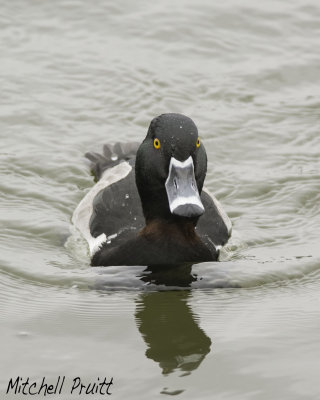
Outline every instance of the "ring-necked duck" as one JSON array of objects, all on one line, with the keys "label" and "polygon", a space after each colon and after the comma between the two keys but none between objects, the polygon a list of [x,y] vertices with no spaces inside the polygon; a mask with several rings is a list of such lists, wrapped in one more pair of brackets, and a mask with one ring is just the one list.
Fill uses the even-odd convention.
[{"label": "ring-necked duck", "polygon": [[136,143],[109,145],[104,146],[104,155],[89,153],[85,154],[92,162],[91,167],[98,181],[79,204],[73,215],[73,222],[89,243],[92,266],[129,265],[162,265],[203,262],[217,260],[220,247],[227,242],[231,234],[231,223],[218,201],[203,188],[207,167],[207,158],[205,149],[198,135],[197,127],[191,119],[182,114],[161,114],[152,120],[146,137],[140,146]]}]

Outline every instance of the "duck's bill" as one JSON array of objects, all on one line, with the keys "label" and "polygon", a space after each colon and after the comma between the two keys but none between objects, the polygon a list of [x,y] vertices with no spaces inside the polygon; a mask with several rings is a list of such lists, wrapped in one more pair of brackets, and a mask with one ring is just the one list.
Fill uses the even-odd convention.
[{"label": "duck's bill", "polygon": [[193,160],[191,156],[186,160],[181,162],[173,157],[170,159],[169,172],[165,185],[169,203],[170,210],[172,214],[187,217],[198,217],[204,213],[204,207],[201,201],[195,178]]}]

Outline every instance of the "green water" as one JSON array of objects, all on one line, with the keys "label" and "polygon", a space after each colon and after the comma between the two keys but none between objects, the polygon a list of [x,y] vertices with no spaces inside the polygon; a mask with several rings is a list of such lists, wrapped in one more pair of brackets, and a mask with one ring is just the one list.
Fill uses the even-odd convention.
[{"label": "green water", "polygon": [[[319,52],[320,8],[316,0],[275,2],[233,1],[214,3],[208,0],[168,2],[128,1],[22,1],[15,0],[1,3],[0,20],[0,144],[1,229],[0,234],[0,398],[38,398],[42,396],[5,395],[10,378],[21,376],[40,383],[44,376],[53,384],[59,375],[67,378],[62,395],[45,397],[66,400],[80,397],[70,393],[71,380],[78,376],[86,383],[113,376],[112,399],[162,399],[171,394],[181,399],[289,399],[319,399],[320,257],[320,134],[320,57]],[[103,143],[144,139],[151,118],[164,112],[180,112],[194,119],[207,152],[209,161],[206,185],[218,198],[232,220],[233,236],[221,255],[221,262],[196,265],[191,272],[198,276],[188,289],[146,284],[142,267],[90,268],[86,243],[72,231],[71,216],[78,203],[94,184],[83,154],[87,151],[101,151]],[[108,398],[89,395],[80,398]]]}]

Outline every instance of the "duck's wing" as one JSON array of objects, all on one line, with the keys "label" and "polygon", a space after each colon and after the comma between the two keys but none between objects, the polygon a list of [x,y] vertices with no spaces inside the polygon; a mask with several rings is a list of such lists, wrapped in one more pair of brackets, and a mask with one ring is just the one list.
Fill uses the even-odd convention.
[{"label": "duck's wing", "polygon": [[135,184],[134,163],[134,159],[128,162],[124,161],[119,164],[105,170],[100,177],[100,180],[93,186],[80,203],[74,212],[72,220],[74,224],[80,231],[88,242],[90,250],[90,254],[93,255],[103,243],[107,242],[110,248],[118,246],[124,241],[131,239],[144,225],[144,219],[139,195]]},{"label": "duck's wing", "polygon": [[90,160],[91,164],[90,167],[95,177],[96,181],[100,180],[102,175],[103,175],[104,171],[117,165],[124,161],[129,161],[134,159],[139,146],[139,142],[134,142],[122,143],[118,142],[112,145],[106,144],[103,147],[103,154],[99,154],[94,152],[88,152],[84,155]]},{"label": "duck's wing", "polygon": [[106,187],[97,194],[93,201],[93,207],[89,225],[91,233],[95,238],[104,233],[107,237],[120,236],[125,232],[130,233],[136,233],[138,229],[142,229],[144,225],[144,219],[142,211],[141,201],[136,187],[135,178],[134,167],[131,166],[131,171],[123,178]]},{"label": "duck's wing", "polygon": [[210,249],[213,245],[216,250],[219,250],[222,246],[226,244],[231,235],[232,227],[231,222],[218,200],[214,196],[209,193],[207,189],[203,189],[201,195],[201,199],[205,209],[204,214],[200,218],[197,225],[196,230],[198,234],[204,242]]}]

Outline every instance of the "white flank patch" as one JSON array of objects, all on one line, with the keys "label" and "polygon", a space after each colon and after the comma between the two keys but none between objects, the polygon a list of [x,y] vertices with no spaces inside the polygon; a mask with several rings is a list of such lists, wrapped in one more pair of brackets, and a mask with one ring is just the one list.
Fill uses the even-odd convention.
[{"label": "white flank patch", "polygon": [[89,242],[88,242],[90,250],[90,254],[91,256],[100,248],[103,243],[107,241],[107,238],[104,232],[102,234],[95,238],[93,237],[92,236]]},{"label": "white flank patch", "polygon": [[77,207],[73,214],[72,221],[75,226],[82,234],[89,244],[91,257],[101,246],[105,242],[110,238],[116,237],[114,235],[110,235],[108,239],[104,233],[95,238],[91,236],[89,224],[93,209],[93,201],[96,195],[102,190],[116,182],[126,177],[132,169],[128,162],[123,162],[105,171],[99,181],[95,184],[81,201]]}]

